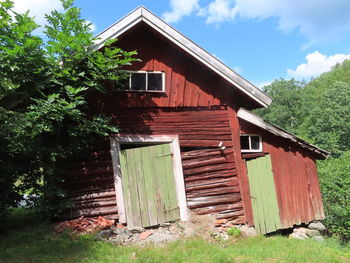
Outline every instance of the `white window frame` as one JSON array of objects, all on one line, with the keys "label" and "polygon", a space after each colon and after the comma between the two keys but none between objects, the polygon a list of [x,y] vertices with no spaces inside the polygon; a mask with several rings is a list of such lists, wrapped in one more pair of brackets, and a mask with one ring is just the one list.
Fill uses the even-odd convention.
[{"label": "white window frame", "polygon": [[[247,137],[249,138],[248,142],[249,140],[249,147],[250,149],[241,149],[241,152],[244,153],[255,153],[262,152],[263,150],[262,140],[262,136],[258,134],[240,134],[240,137]],[[251,138],[252,136],[256,136],[259,137],[259,149],[251,149],[252,148],[251,145]]]},{"label": "white window frame", "polygon": [[120,164],[120,158],[119,158],[121,150],[120,145],[123,144],[144,144],[146,145],[151,143],[153,144],[170,143],[173,156],[173,168],[175,181],[176,193],[177,200],[179,208],[180,218],[183,221],[189,221],[189,215],[187,207],[187,203],[182,165],[180,148],[178,136],[176,135],[120,135],[116,134],[116,135],[110,137],[111,152],[113,168],[115,189],[119,220],[120,223],[127,223],[126,213],[124,204],[124,200],[122,182],[122,176]]},{"label": "white window frame", "polygon": [[[127,90],[125,91],[130,92],[147,92],[164,93],[165,91],[165,72],[159,71],[136,71],[128,70],[123,72],[129,74],[129,85]],[[146,77],[145,90],[132,90],[131,87],[131,74],[133,73],[145,73],[146,75]],[[148,76],[149,72],[150,74],[157,73],[162,75],[162,90],[148,90]]]}]

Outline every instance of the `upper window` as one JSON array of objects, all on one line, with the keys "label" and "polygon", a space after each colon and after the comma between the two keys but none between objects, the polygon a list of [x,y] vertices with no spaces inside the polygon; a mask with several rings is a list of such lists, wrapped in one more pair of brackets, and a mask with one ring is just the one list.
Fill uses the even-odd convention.
[{"label": "upper window", "polygon": [[262,152],[262,140],[260,135],[244,134],[240,136],[241,151],[244,152]]},{"label": "upper window", "polygon": [[129,77],[126,81],[125,85],[127,90],[132,91],[144,91],[157,92],[161,92],[165,91],[165,75],[163,72],[159,72],[151,71],[153,72],[143,71],[128,71]]}]

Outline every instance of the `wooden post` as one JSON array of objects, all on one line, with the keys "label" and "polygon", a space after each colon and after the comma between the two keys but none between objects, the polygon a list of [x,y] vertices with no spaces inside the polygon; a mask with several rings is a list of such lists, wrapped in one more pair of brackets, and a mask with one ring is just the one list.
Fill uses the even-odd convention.
[{"label": "wooden post", "polygon": [[249,184],[245,162],[242,158],[241,154],[240,141],[240,127],[238,119],[236,112],[233,108],[229,106],[227,111],[229,116],[230,123],[232,134],[232,139],[234,151],[234,155],[235,161],[237,166],[238,176],[240,183],[239,183],[242,200],[244,212],[246,223],[250,226],[254,224],[252,209],[251,199],[250,194]]}]

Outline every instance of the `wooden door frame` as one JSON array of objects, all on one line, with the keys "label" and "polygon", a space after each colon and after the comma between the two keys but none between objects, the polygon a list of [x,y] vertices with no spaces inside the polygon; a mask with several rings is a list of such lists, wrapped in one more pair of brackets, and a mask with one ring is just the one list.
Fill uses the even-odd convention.
[{"label": "wooden door frame", "polygon": [[120,144],[133,144],[166,143],[170,143],[173,156],[173,163],[174,175],[176,190],[176,195],[179,208],[180,216],[181,221],[188,221],[189,219],[186,197],[182,165],[180,148],[179,144],[179,140],[177,135],[121,135],[117,134],[110,137],[111,152],[113,168],[115,189],[116,194],[116,198],[119,220],[120,223],[127,223],[124,201],[122,182],[122,178],[119,154],[120,156]]}]

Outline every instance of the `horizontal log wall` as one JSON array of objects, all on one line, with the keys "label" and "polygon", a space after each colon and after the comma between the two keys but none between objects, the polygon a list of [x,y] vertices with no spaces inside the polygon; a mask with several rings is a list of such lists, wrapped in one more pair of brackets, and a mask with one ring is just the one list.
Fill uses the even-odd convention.
[{"label": "horizontal log wall", "polygon": [[68,166],[63,175],[64,180],[63,187],[66,190],[67,194],[66,200],[70,201],[74,206],[65,216],[69,218],[76,218],[82,216],[92,217],[97,216],[104,216],[110,219],[117,219],[118,217],[116,202],[116,195],[114,187],[114,179],[111,158],[108,150],[103,153],[103,158],[97,158],[98,160],[86,162],[76,162],[76,164]]},{"label": "horizontal log wall", "polygon": [[[179,135],[179,139],[182,155],[183,172],[185,179],[185,187],[187,198],[187,205],[192,211],[200,215],[212,213],[216,214],[218,218],[228,218],[235,219],[237,223],[244,223],[244,218],[239,183],[237,176],[237,168],[234,159],[234,153],[230,125],[226,108],[206,109],[195,109],[184,108],[175,110],[167,108],[161,109],[130,109],[126,111],[120,111],[118,115],[113,115],[113,121],[119,128],[121,133],[125,134],[152,135]],[[223,152],[218,147],[219,142],[222,142],[226,148]]]},{"label": "horizontal log wall", "polygon": [[273,135],[261,129],[243,121],[240,121],[242,132],[250,134],[261,134],[263,142],[263,151],[271,155],[272,166],[274,177],[282,227],[287,228],[291,227],[296,224],[306,223],[324,218],[324,213],[317,172],[317,168],[315,162],[315,156],[310,152],[290,141]]}]

